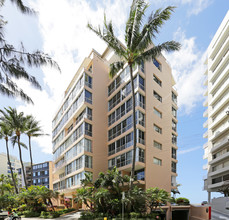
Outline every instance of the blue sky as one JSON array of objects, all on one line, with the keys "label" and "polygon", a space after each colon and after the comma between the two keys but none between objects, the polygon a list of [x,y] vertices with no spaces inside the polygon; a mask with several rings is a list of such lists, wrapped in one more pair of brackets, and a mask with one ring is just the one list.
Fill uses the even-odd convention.
[{"label": "blue sky", "polygon": [[[30,73],[38,78],[44,89],[43,91],[34,90],[29,84],[23,81],[18,82],[33,99],[36,104],[32,106],[22,102],[19,99],[15,100],[0,96],[0,108],[9,106],[17,107],[19,111],[23,111],[28,114],[33,114],[42,124],[46,133],[51,133],[51,120],[60,103],[64,90],[73,76],[83,59],[93,48],[102,53],[106,45],[85,27],[89,20],[93,25],[102,24],[104,10],[108,19],[112,19],[118,35],[123,40],[123,30],[131,1],[118,0],[102,1],[83,0],[69,1],[65,0],[53,1],[38,0],[28,2],[40,13],[36,16],[29,16],[21,15],[13,5],[7,3],[2,12],[8,22],[5,33],[7,40],[17,46],[22,40],[27,50],[41,49],[52,55],[59,64],[62,70],[61,74],[55,70],[47,68],[37,69],[31,69]],[[177,8],[171,18],[163,27],[154,43],[158,43],[173,39],[180,41],[183,46],[180,52],[165,55],[173,69],[173,73],[177,83],[176,88],[179,94],[178,131],[179,136],[178,141],[178,175],[177,182],[182,185],[179,189],[182,196],[189,198],[193,204],[207,199],[207,193],[202,191],[204,171],[202,167],[207,162],[203,160],[203,144],[207,141],[202,138],[204,131],[203,124],[207,118],[202,118],[205,109],[202,105],[204,99],[203,94],[205,89],[203,84],[205,68],[203,64],[208,46],[229,8],[228,0],[167,0],[163,1],[151,0],[149,11],[169,5],[175,5]],[[51,136],[37,139],[33,142],[34,162],[40,162],[52,159],[51,150]],[[25,161],[29,160],[29,152],[23,149],[23,157]],[[0,141],[0,152],[5,150],[4,142]],[[17,150],[11,148],[11,154],[18,155]]]}]

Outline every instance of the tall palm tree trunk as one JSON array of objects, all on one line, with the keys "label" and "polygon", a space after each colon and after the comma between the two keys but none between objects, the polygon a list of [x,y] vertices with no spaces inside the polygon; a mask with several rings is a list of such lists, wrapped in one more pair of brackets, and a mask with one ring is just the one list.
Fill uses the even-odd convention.
[{"label": "tall palm tree trunk", "polygon": [[29,150],[30,154],[31,168],[31,185],[33,182],[33,162],[32,155],[31,142],[31,136],[29,136]]},{"label": "tall palm tree trunk", "polygon": [[134,175],[135,169],[136,153],[136,121],[135,104],[136,106],[135,101],[135,94],[134,89],[135,91],[134,84],[133,73],[132,64],[129,64],[130,70],[131,87],[132,91],[132,109],[133,113],[132,111],[133,123],[133,147],[132,164],[131,174],[130,185],[130,192],[133,188]]},{"label": "tall palm tree trunk", "polygon": [[14,177],[12,168],[9,155],[8,140],[7,136],[5,139],[6,143],[7,155],[8,162],[10,169],[11,173],[11,177],[14,185],[16,194],[18,194],[18,190],[15,179]]},{"label": "tall palm tree trunk", "polygon": [[24,165],[22,160],[22,156],[20,142],[20,135],[17,135],[18,139],[18,141],[19,155],[21,164],[23,176],[25,184],[25,188],[28,189],[27,184],[25,173],[26,171],[24,169]]}]

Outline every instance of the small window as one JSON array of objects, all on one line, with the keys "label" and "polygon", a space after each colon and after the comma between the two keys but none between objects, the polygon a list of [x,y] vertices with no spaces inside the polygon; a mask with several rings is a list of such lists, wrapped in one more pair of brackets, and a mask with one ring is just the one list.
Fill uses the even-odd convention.
[{"label": "small window", "polygon": [[154,147],[159,149],[162,150],[162,144],[157,142],[158,141],[154,141]]},{"label": "small window", "polygon": [[177,111],[173,106],[172,108],[172,114],[176,119],[177,117]]},{"label": "small window", "polygon": [[154,123],[154,130],[159,133],[162,134],[162,129],[156,125]]},{"label": "small window", "polygon": [[174,92],[172,92],[172,100],[176,105],[177,103],[177,94],[176,96]]},{"label": "small window", "polygon": [[172,128],[176,133],[177,129],[177,124],[173,119],[172,121]]},{"label": "small window", "polygon": [[157,165],[162,166],[162,160],[154,157],[153,159],[153,163]]},{"label": "small window", "polygon": [[171,171],[175,173],[176,173],[176,168],[177,164],[176,163],[172,161],[171,164]]},{"label": "small window", "polygon": [[153,78],[156,83],[160,86],[162,86],[162,81],[158,79],[154,74],[153,77]]},{"label": "small window", "polygon": [[162,118],[162,113],[160,111],[155,108],[154,109],[154,114],[161,118]]},{"label": "small window", "polygon": [[173,159],[176,159],[177,157],[177,150],[174,148],[172,148],[172,155],[171,155]]},{"label": "small window", "polygon": [[162,102],[162,97],[155,91],[154,90],[153,94],[156,99],[161,102]]},{"label": "small window", "polygon": [[158,61],[158,60],[154,58],[153,60],[153,64],[161,71],[162,70],[162,66],[161,65]]}]

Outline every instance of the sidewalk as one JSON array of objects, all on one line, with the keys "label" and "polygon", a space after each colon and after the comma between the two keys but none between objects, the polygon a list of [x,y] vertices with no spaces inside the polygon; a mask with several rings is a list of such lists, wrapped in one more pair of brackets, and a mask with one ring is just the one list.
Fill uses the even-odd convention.
[{"label": "sidewalk", "polygon": [[[54,219],[59,220],[76,220],[80,217],[80,213],[78,212],[70,214],[69,214],[62,217],[56,218]],[[36,217],[32,218],[22,218],[22,220],[40,220],[43,218],[39,218]],[[45,219],[48,220],[55,220],[53,219]]]}]

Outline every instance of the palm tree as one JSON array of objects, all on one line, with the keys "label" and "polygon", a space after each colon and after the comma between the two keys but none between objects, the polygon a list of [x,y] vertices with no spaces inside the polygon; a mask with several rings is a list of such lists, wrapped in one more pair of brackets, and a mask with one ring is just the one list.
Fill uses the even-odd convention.
[{"label": "palm tree", "polygon": [[18,194],[18,190],[16,182],[14,177],[13,170],[11,164],[8,144],[9,137],[12,135],[12,131],[9,126],[5,123],[4,122],[0,122],[0,139],[5,139],[6,144],[7,156],[8,163],[10,168],[11,176],[15,189],[16,194]]},{"label": "palm tree", "polygon": [[43,135],[47,135],[48,134],[44,134],[42,129],[40,125],[39,126],[39,121],[36,121],[34,117],[31,115],[27,116],[26,117],[26,124],[25,133],[28,137],[29,141],[29,149],[31,165],[31,181],[32,183],[33,175],[33,164],[32,153],[31,138],[34,137],[38,137]]},{"label": "palm tree", "polygon": [[4,116],[0,119],[4,122],[12,129],[15,134],[11,139],[13,146],[17,143],[19,151],[19,156],[21,164],[22,171],[26,189],[27,189],[27,182],[25,176],[25,171],[23,162],[22,157],[21,146],[25,147],[25,145],[21,142],[20,137],[21,139],[21,134],[23,134],[26,128],[26,117],[24,117],[24,113],[22,112],[18,113],[16,109],[14,108],[9,107],[8,109],[4,107],[5,111],[1,110],[0,111],[3,115]]},{"label": "palm tree", "polygon": [[114,52],[120,57],[120,61],[115,62],[110,65],[110,69],[109,74],[112,79],[124,66],[127,62],[130,70],[130,78],[131,84],[133,105],[132,106],[133,130],[133,150],[132,165],[130,183],[130,191],[133,187],[134,174],[135,168],[136,146],[136,129],[135,106],[134,79],[133,81],[133,66],[140,65],[146,61],[151,61],[155,58],[159,56],[163,50],[167,51],[167,52],[179,50],[180,46],[179,42],[172,41],[168,41],[158,45],[154,45],[151,38],[155,38],[164,22],[169,19],[171,14],[174,10],[175,7],[169,6],[163,10],[159,9],[150,15],[147,22],[143,26],[143,20],[145,15],[146,9],[150,6],[143,0],[133,0],[130,10],[129,17],[126,24],[125,33],[125,42],[126,46],[123,45],[114,34],[113,26],[111,21],[107,23],[105,15],[104,18],[104,26],[103,31],[100,27],[94,28],[89,22],[88,27],[91,30],[104,41],[106,42],[109,48],[113,49]]},{"label": "palm tree", "polygon": [[[12,97],[19,97],[28,102],[33,103],[32,99],[23,91],[23,89],[18,86],[14,79],[23,79],[29,82],[33,86],[38,89],[41,89],[41,86],[37,79],[28,72],[28,68],[24,67],[35,67],[48,66],[53,67],[60,71],[58,64],[47,54],[41,51],[37,50],[33,52],[27,52],[22,43],[20,48],[17,48],[10,44],[5,37],[4,32],[4,28],[7,23],[4,19],[4,17],[1,13],[0,26],[0,52],[1,56],[0,63],[0,93],[7,96]],[[36,14],[34,10],[24,5],[23,0],[9,0],[16,5],[18,9],[21,13],[26,15],[31,14],[35,15]],[[7,0],[0,0],[0,8],[1,10]]]}]

